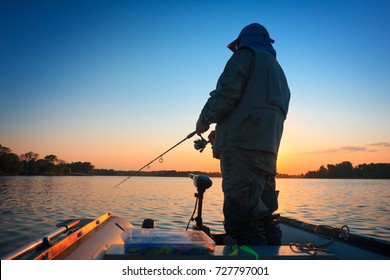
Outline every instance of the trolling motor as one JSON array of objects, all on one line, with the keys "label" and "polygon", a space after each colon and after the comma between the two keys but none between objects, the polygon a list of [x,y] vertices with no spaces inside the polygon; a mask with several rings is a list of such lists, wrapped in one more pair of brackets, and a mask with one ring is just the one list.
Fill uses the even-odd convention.
[{"label": "trolling motor", "polygon": [[[194,184],[197,189],[197,193],[193,194],[196,198],[196,202],[194,210],[192,215],[187,225],[186,231],[188,229],[189,225],[190,222],[194,220],[196,221],[196,225],[192,226],[194,230],[200,230],[204,231],[207,235],[211,236],[210,229],[210,228],[204,225],[203,226],[202,218],[202,214],[203,196],[205,191],[212,186],[212,181],[208,176],[202,175],[195,175],[191,173],[190,172],[189,177],[194,180],[193,181]],[[193,218],[194,215],[196,211],[196,208],[198,208],[198,213],[196,218]]]}]

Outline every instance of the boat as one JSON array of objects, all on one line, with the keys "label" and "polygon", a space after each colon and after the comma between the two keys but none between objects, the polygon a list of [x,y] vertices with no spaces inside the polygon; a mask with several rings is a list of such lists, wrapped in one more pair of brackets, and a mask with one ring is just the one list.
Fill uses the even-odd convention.
[{"label": "boat", "polygon": [[[137,227],[123,217],[115,216],[108,211],[97,218],[87,219],[83,218],[67,220],[57,224],[56,229],[1,257],[2,260],[95,260],[138,260],[142,259],[165,260],[212,259],[210,260],[232,259],[248,260],[252,259],[281,260],[291,259],[296,260],[390,260],[390,242],[383,240],[351,233],[347,225],[337,228],[324,225],[316,225],[282,216],[276,215],[283,233],[282,240],[282,245],[272,246],[238,246],[224,234],[212,234],[209,228],[202,223],[202,210],[203,196],[206,190],[213,183],[208,176],[190,174],[197,189],[195,207],[191,220],[196,222],[192,230],[184,229],[172,230],[155,228],[153,220],[145,219],[141,227]],[[193,218],[197,208],[197,217]]]}]

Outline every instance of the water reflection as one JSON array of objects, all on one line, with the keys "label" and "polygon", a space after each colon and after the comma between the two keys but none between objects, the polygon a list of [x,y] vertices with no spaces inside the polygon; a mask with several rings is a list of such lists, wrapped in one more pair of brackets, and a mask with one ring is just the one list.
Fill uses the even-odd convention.
[{"label": "water reflection", "polygon": [[345,224],[349,225],[355,232],[369,236],[373,236],[390,240],[390,232],[382,230],[390,223],[390,202],[389,198],[390,190],[390,180],[344,180],[298,179],[282,179],[278,181],[280,192],[280,207],[279,212],[284,215],[303,220],[307,222],[320,223],[325,223],[332,226],[339,227]]},{"label": "water reflection", "polygon": [[[136,226],[140,226],[144,218],[154,218],[158,228],[185,228],[194,208],[196,190],[189,178],[133,177],[116,189],[112,187],[124,178],[118,177],[0,177],[0,255],[44,234],[53,230],[56,223],[62,220],[74,218],[95,218],[107,212],[126,218]],[[347,224],[354,232],[390,240],[390,180],[326,180],[304,179],[278,179],[277,184],[279,191],[279,212],[283,215],[316,224],[325,224],[337,227]],[[203,221],[214,232],[223,232],[223,227],[221,179],[213,179],[213,186],[205,192],[203,208]]]}]

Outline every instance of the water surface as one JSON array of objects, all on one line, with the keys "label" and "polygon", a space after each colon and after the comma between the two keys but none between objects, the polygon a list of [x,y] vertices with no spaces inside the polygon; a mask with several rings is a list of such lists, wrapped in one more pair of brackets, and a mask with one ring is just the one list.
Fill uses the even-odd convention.
[{"label": "water surface", "polygon": [[[140,226],[145,218],[152,218],[156,221],[157,227],[166,229],[185,228],[194,208],[196,190],[190,178],[140,177],[132,177],[116,189],[112,188],[126,177],[76,177],[68,176],[50,177],[40,176],[28,177],[19,176],[15,177],[0,177],[0,256],[25,243],[55,229],[55,224],[62,220],[74,218],[95,218],[107,212],[126,218],[136,226]],[[306,179],[277,179],[277,187],[280,191],[278,212],[285,216],[316,224],[324,224],[337,227],[347,224],[352,232],[390,241],[390,180],[350,180]],[[204,200],[203,221],[214,232],[223,232],[223,221],[222,208],[223,198],[220,178],[214,178],[212,187],[206,191]]]}]

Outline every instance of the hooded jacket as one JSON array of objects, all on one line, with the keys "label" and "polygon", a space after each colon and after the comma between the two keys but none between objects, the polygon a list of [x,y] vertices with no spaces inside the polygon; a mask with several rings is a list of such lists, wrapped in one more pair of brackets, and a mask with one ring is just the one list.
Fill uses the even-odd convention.
[{"label": "hooded jacket", "polygon": [[223,72],[218,81],[216,89],[210,93],[210,97],[203,108],[199,118],[203,123],[208,124],[216,123],[215,138],[213,145],[213,151],[214,157],[219,158],[220,152],[239,149],[265,151],[277,155],[289,106],[290,92],[284,72],[277,61],[274,53],[260,46],[242,46],[236,51],[227,63]]}]

